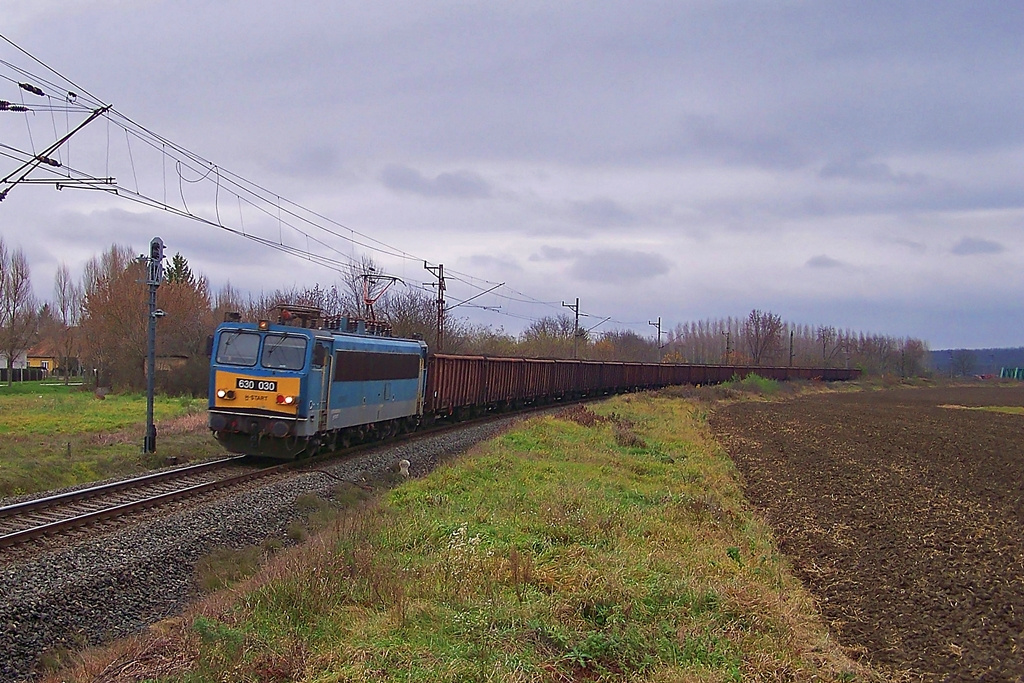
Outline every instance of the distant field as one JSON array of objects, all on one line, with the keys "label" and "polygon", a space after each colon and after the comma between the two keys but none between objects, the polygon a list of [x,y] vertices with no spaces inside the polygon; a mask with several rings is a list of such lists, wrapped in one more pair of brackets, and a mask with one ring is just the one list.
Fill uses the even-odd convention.
[{"label": "distant field", "polygon": [[155,397],[154,414],[158,432],[157,453],[143,456],[141,449],[146,420],[146,398],[144,394],[108,395],[102,400],[80,387],[49,381],[16,383],[11,386],[0,384],[0,497],[30,493],[142,471],[163,464],[166,457],[190,460],[218,454],[218,448],[205,427],[205,400],[188,398]]}]

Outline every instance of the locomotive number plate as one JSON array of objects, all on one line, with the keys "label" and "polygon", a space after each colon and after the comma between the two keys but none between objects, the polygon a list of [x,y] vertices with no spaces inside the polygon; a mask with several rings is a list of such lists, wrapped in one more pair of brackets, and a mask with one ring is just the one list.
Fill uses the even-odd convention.
[{"label": "locomotive number plate", "polygon": [[243,390],[252,390],[272,392],[277,391],[277,382],[272,380],[257,380],[245,378],[236,378],[236,388]]}]

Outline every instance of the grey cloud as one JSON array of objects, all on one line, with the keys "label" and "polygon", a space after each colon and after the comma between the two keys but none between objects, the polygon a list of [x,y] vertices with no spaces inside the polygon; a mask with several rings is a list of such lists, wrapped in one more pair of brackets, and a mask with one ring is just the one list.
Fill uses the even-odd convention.
[{"label": "grey cloud", "polygon": [[412,193],[430,197],[442,197],[468,199],[485,198],[491,196],[491,187],[479,174],[469,171],[446,172],[430,178],[411,168],[399,165],[388,165],[382,173],[381,178],[384,185],[393,190]]},{"label": "grey cloud", "polygon": [[919,173],[895,173],[887,163],[855,158],[851,158],[830,162],[823,166],[819,174],[820,178],[829,179],[836,178],[864,182],[903,185],[923,185],[928,181],[927,176]]},{"label": "grey cloud", "polygon": [[729,165],[749,165],[757,167],[780,169],[791,169],[800,167],[810,162],[813,156],[798,142],[799,136],[786,131],[784,127],[775,130],[761,120],[743,120],[728,121],[720,117],[705,115],[684,114],[671,132],[661,138],[652,141],[654,146],[641,152],[641,157],[676,157],[719,161]]},{"label": "grey cloud", "polygon": [[494,271],[512,272],[517,273],[523,270],[521,266],[511,258],[498,257],[486,254],[476,254],[470,256],[464,260],[467,265],[476,269],[480,272],[489,274]]},{"label": "grey cloud", "polygon": [[[645,6],[552,4],[520,9],[484,6],[468,12],[421,3],[384,4],[359,10],[311,1],[300,14],[273,3],[163,3],[116,17],[136,29],[110,33],[116,8],[85,13],[61,9],[37,24],[39,36],[102,36],[89,51],[70,39],[47,45],[57,62],[91,68],[110,101],[153,104],[153,116],[165,115],[165,91],[178,90],[181,72],[202,75],[189,84],[207,117],[233,106],[224,118],[244,127],[259,119],[275,123],[286,137],[305,129],[324,130],[323,105],[331,107],[330,128],[344,131],[336,143],[356,151],[414,152],[436,158],[494,155],[523,158],[598,159],[690,157],[704,150],[733,161],[793,165],[831,149],[840,154],[853,141],[865,149],[942,149],[997,145],[1024,137],[1019,115],[1019,18],[999,7],[941,11],[921,2],[875,4],[867,11],[831,3],[772,3],[746,8],[740,21],[731,3],[655,3]],[[140,54],[132,67],[148,75],[128,80],[108,68],[111,59],[126,53]]]},{"label": "grey cloud", "polygon": [[965,180],[949,183],[928,182],[922,185],[894,185],[872,184],[845,191],[830,191],[814,185],[804,184],[791,195],[777,193],[766,196],[716,198],[710,201],[694,203],[694,207],[702,216],[711,217],[729,216],[738,225],[743,225],[751,216],[779,218],[829,217],[840,216],[849,217],[886,214],[904,217],[917,213],[940,212],[965,212],[996,209],[1018,210],[1024,203],[1024,189],[1011,183],[1014,178],[1004,182],[995,180],[982,186],[980,182],[974,187]]},{"label": "grey cloud", "polygon": [[979,238],[964,237],[952,249],[952,253],[959,256],[989,254],[1001,253],[1006,250],[1004,246],[996,242]]},{"label": "grey cloud", "polygon": [[570,211],[573,218],[578,221],[593,227],[613,227],[633,225],[637,219],[636,215],[609,198],[603,198],[584,202],[574,202]]},{"label": "grey cloud", "polygon": [[540,251],[532,254],[527,259],[532,262],[555,261],[563,261],[568,260],[581,253],[575,250],[572,251],[557,247],[543,246]]},{"label": "grey cloud", "polygon": [[668,260],[659,255],[644,252],[624,250],[620,251],[600,250],[579,256],[569,270],[570,274],[577,279],[588,282],[611,283],[630,283],[635,284],[640,281],[650,279],[669,272],[671,265]]},{"label": "grey cloud", "polygon": [[842,267],[847,264],[823,254],[811,258],[806,263],[807,267],[822,269],[830,269]]},{"label": "grey cloud", "polygon": [[337,176],[342,170],[341,156],[338,150],[333,145],[311,144],[297,150],[289,151],[286,155],[280,158],[276,157],[267,166],[278,173],[291,176],[310,177]]},{"label": "grey cloud", "polygon": [[80,211],[62,211],[57,215],[53,229],[57,232],[56,239],[62,242],[73,243],[90,243],[98,253],[108,248],[113,242],[129,246],[140,251],[145,251],[152,234],[162,234],[168,249],[173,249],[174,233],[180,231],[180,224],[167,214],[150,212],[143,213],[127,211],[115,205],[110,208],[96,209]]},{"label": "grey cloud", "polygon": [[924,243],[908,239],[900,238],[896,238],[889,240],[892,243],[922,254],[927,251],[927,247]]}]

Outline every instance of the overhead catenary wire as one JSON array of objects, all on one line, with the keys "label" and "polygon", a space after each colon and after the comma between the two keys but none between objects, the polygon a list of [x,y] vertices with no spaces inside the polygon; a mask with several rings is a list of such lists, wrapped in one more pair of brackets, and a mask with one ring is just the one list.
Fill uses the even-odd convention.
[{"label": "overhead catenary wire", "polygon": [[[151,130],[101,100],[80,85],[44,63],[0,33],[1,39],[57,78],[42,76],[2,59],[0,65],[15,73],[15,77],[0,73],[0,79],[18,85],[20,91],[28,92],[21,83],[40,83],[45,101],[31,106],[36,112],[63,110],[67,116],[77,112],[95,112],[101,106],[107,127],[105,179],[110,181],[111,145],[110,125],[124,129],[128,157],[135,186],[134,191],[117,182],[114,188],[119,195],[135,202],[214,227],[340,272],[359,264],[351,253],[345,253],[327,241],[331,238],[384,256],[408,262],[428,261],[272,192],[260,184],[233,173]],[[449,268],[450,279],[477,292],[462,299],[462,305],[484,294],[491,294],[495,300],[558,310],[558,302],[542,300],[500,283]],[[140,183],[132,147],[132,138],[161,154],[162,199],[150,196]],[[213,216],[200,215],[201,207],[190,209],[184,184],[199,185],[213,177]],[[278,240],[269,239],[246,229],[243,213],[243,206],[278,220]],[[179,179],[180,206],[168,204],[166,189],[166,159],[174,159],[174,169]],[[220,208],[221,192],[235,196],[239,208],[237,229],[224,222]],[[27,164],[36,156],[7,145],[0,145],[9,151],[0,154]],[[60,174],[70,179],[104,180],[62,164]],[[508,310],[494,311],[494,307],[484,307],[502,316],[535,322],[539,318]],[[287,244],[283,233],[285,226],[297,233],[296,238],[304,247]],[[637,325],[642,324],[613,320],[617,324]],[[605,317],[580,311],[581,316]],[[60,104],[53,104],[59,92]],[[328,235],[323,239],[312,232]],[[53,148],[59,152],[63,144]],[[51,174],[57,169],[45,169]]]}]

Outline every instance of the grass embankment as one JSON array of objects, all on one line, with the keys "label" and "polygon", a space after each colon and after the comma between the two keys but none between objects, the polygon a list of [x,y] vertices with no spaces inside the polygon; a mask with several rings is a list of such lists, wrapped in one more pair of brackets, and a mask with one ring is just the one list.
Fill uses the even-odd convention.
[{"label": "grass embankment", "polygon": [[90,391],[48,382],[19,382],[12,385],[0,384],[0,497],[40,491],[139,472],[162,465],[169,456],[183,461],[222,453],[205,428],[206,402],[201,399],[155,396],[154,415],[158,433],[156,453],[145,456],[141,452],[146,420],[146,398],[144,394],[109,394],[101,401]]},{"label": "grass embankment", "polygon": [[636,681],[865,680],[865,673],[838,653],[814,614],[812,602],[790,575],[765,526],[750,516],[728,457],[706,432],[702,408],[686,400],[639,395],[613,399],[590,409],[578,408],[526,423],[422,479],[404,483],[380,500],[349,508],[303,546],[279,553],[252,577],[206,599],[183,617],[89,658],[75,673],[63,672],[60,681],[150,677],[168,681],[558,681],[581,680]]}]

